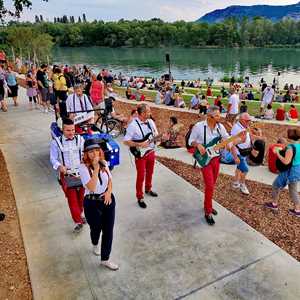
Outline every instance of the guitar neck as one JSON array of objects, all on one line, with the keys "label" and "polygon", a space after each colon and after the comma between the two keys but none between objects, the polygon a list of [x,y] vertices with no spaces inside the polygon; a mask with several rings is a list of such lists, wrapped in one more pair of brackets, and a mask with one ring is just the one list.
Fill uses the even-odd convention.
[{"label": "guitar neck", "polygon": [[[237,140],[240,139],[240,132],[238,135],[232,136],[225,140],[219,143],[214,147],[216,151],[226,147],[228,144]],[[264,125],[260,123],[256,123],[251,125],[247,128],[246,127],[244,131],[249,132],[254,128],[258,128],[263,126]]]},{"label": "guitar neck", "polygon": [[239,138],[240,138],[237,134],[236,136],[232,136],[225,140],[217,144],[214,148],[215,150],[219,150],[226,147],[229,143],[233,142]]}]

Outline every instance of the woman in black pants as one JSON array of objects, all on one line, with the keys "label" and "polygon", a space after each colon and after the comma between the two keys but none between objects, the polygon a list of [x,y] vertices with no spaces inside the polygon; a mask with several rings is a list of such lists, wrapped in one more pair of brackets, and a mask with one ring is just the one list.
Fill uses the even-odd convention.
[{"label": "woman in black pants", "polygon": [[[112,182],[111,175],[104,157],[104,153],[101,148],[98,140],[92,139],[85,140],[83,163],[80,167],[80,174],[82,183],[85,187],[84,210],[85,216],[90,228],[90,233],[93,249],[95,255],[101,255],[101,264],[111,270],[118,270],[119,266],[109,260],[112,246],[114,221],[115,217],[115,199],[112,193]],[[102,235],[101,248],[98,242],[99,242],[101,231]]]}]

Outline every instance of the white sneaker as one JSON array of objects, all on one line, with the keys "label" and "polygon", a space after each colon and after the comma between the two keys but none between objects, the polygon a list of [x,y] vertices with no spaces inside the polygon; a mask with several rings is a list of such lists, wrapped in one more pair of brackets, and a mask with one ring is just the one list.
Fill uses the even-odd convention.
[{"label": "white sneaker", "polygon": [[237,182],[233,182],[232,187],[232,188],[237,189],[239,189],[241,185],[240,184],[238,181]]},{"label": "white sneaker", "polygon": [[250,193],[246,185],[244,184],[240,184],[240,190],[243,194],[247,195],[251,194]]},{"label": "white sneaker", "polygon": [[48,109],[46,107],[44,112],[47,113],[48,113]]},{"label": "white sneaker", "polygon": [[96,256],[100,256],[101,252],[100,246],[98,245],[95,246],[94,244],[93,248],[93,252]]},{"label": "white sneaker", "polygon": [[101,261],[101,265],[102,265],[109,269],[113,271],[115,271],[119,269],[119,266],[116,264],[108,260],[106,261]]}]

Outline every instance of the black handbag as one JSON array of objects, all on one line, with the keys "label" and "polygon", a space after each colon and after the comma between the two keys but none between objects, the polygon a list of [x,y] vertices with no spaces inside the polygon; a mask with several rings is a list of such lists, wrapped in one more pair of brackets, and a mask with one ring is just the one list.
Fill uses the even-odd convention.
[{"label": "black handbag", "polygon": [[68,189],[69,188],[78,188],[82,187],[82,183],[80,177],[70,176],[65,176],[65,178],[64,178]]},{"label": "black handbag", "polygon": [[245,157],[250,155],[252,150],[252,147],[247,148],[243,149],[242,149],[237,146],[236,146],[238,149],[241,156]]}]

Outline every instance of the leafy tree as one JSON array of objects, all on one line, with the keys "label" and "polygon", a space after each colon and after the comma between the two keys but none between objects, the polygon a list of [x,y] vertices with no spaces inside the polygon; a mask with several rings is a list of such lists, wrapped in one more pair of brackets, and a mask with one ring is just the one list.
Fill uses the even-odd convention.
[{"label": "leafy tree", "polygon": [[[0,0],[0,20],[2,20],[3,21],[5,17],[9,16],[11,17],[15,17],[19,18],[25,7],[26,8],[31,8],[32,4],[32,1],[28,0],[18,0],[8,1],[11,2],[12,2],[11,8],[10,9],[10,5],[8,5],[7,1]],[[46,2],[49,0],[41,0]]]}]

